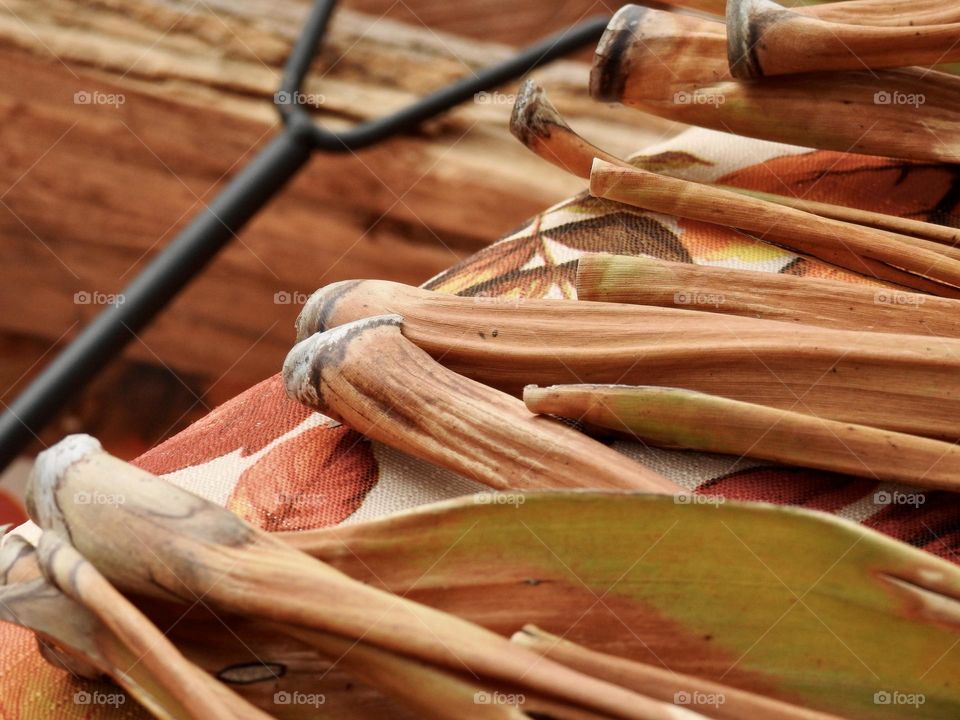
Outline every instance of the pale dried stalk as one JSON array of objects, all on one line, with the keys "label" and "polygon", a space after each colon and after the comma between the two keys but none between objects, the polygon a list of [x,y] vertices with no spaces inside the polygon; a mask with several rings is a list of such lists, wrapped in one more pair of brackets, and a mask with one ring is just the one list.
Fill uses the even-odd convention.
[{"label": "pale dried stalk", "polygon": [[[537,713],[561,720],[603,720],[603,716],[530,694],[523,689],[494,687],[475,677],[461,675],[359,642],[352,641],[331,634],[278,625],[277,631],[291,635],[320,650],[325,656],[333,659],[354,677],[396,699],[417,712],[419,717],[436,720],[524,720]],[[495,693],[523,696],[517,704],[477,702],[477,696],[485,692],[489,698]]]},{"label": "pale dried stalk", "polygon": [[43,533],[39,552],[20,537],[8,538],[0,554],[0,619],[26,627],[36,632],[43,648],[46,643],[55,643],[55,662],[86,677],[107,674],[156,717],[171,720],[217,718],[246,718],[265,720],[268,716],[239,697],[187,660],[156,627],[97,573],[95,569],[53,533]]},{"label": "pale dried stalk", "polygon": [[[45,532],[41,537],[37,549],[40,566],[48,580],[66,595],[86,608],[122,642],[136,664],[141,664],[150,672],[149,683],[162,688],[183,705],[189,717],[200,719],[210,718],[267,720],[270,716],[247,702],[185,659],[174,645],[131,603],[71,546],[55,533]],[[122,666],[113,670],[124,676],[129,669]]]},{"label": "pale dried stalk", "polygon": [[812,72],[892,68],[914,65],[932,65],[960,60],[960,23],[911,24],[881,26],[843,23],[793,12],[770,0],[728,0],[726,11],[728,42],[728,58],[732,76],[742,79],[754,79],[769,76]]},{"label": "pale dried stalk", "polygon": [[[88,436],[71,436],[39,455],[29,483],[27,502],[31,517],[43,528],[61,533],[119,590],[189,604],[199,597],[214,610],[341,636],[457,671],[465,668],[492,680],[530,688],[546,697],[613,717],[641,720],[670,720],[673,708],[565,668],[467,621],[357,582],[246,523],[222,507],[180,489],[103,452],[98,443]],[[80,495],[114,500],[110,502],[75,502]]]},{"label": "pale dried stalk", "polygon": [[680,179],[643,170],[615,165],[596,159],[589,184],[592,195],[653,211],[666,213],[690,219],[724,225],[759,234],[762,238],[799,252],[857,272],[891,280],[891,273],[877,270],[884,265],[897,273],[895,281],[908,287],[950,297],[960,296],[960,262],[941,253],[943,246],[922,239],[896,235],[880,230],[834,220],[708,185]]},{"label": "pale dried stalk", "polygon": [[624,161],[591,144],[573,131],[547,97],[543,89],[531,78],[522,85],[515,101],[510,123],[510,129],[513,135],[538,156],[578,177],[589,178],[593,159],[600,158],[611,163],[628,165]]},{"label": "pale dried stalk", "polygon": [[311,296],[297,321],[300,338],[362,318],[393,313],[403,316],[402,334],[451,370],[519,396],[527,384],[611,383],[652,384],[685,388],[785,409],[798,409],[827,418],[950,440],[960,439],[960,340],[837,330],[704,312],[604,303],[545,300],[489,303],[489,299],[451,296],[384,281],[346,281],[328,286]]},{"label": "pale dried stalk", "polygon": [[675,388],[643,386],[601,385],[567,385],[542,388],[530,385],[524,392],[524,400],[531,411],[584,419],[586,423],[623,433],[657,446],[750,457],[833,472],[956,492],[960,490],[960,448],[955,444],[861,425],[831,421],[800,412],[788,411]]},{"label": "pale dried stalk", "polygon": [[[591,95],[604,102],[619,102],[662,117],[740,135],[805,146],[886,156],[960,162],[960,79],[951,75],[920,68],[878,71],[853,71],[808,75],[800,83],[794,78],[771,78],[759,84],[734,80],[729,71],[724,24],[691,16],[628,5],[616,12],[598,46],[591,74]],[[893,93],[924,98],[923,105],[906,109],[902,104],[877,102]]]},{"label": "pale dried stalk", "polygon": [[[597,147],[573,131],[548,98],[544,90],[530,78],[523,85],[515,103],[511,121],[511,131],[524,145],[543,159],[579,177],[589,178],[593,160],[599,158],[609,163],[631,168],[636,166]],[[729,186],[717,185],[722,188],[825,217],[875,228],[903,235],[930,240],[943,244],[937,251],[951,258],[960,259],[960,249],[954,247],[960,240],[960,230],[927,222],[832,204]],[[900,238],[909,243],[908,238]]]},{"label": "pale dried stalk", "polygon": [[719,683],[591,650],[549,633],[533,625],[527,625],[510,640],[530,648],[553,660],[588,674],[668,702],[674,702],[677,695],[685,695],[692,699],[700,696],[719,699],[715,704],[705,704],[693,708],[719,720],[742,720],[746,718],[763,718],[767,720],[836,720],[836,716],[794,705]]},{"label": "pale dried stalk", "polygon": [[835,329],[922,335],[960,338],[960,301],[896,290],[821,279],[720,267],[671,262],[649,257],[588,254],[579,258],[576,285],[579,299],[586,300],[705,310],[712,312],[786,322],[801,323]]},{"label": "pale dried stalk", "polygon": [[284,383],[289,396],[344,423],[367,436],[498,489],[585,488],[629,489],[673,493],[684,491],[665,478],[559,422],[532,415],[518,399],[448,370],[400,334],[401,319],[395,315],[363,319],[310,337],[297,344],[288,354],[284,367]]}]

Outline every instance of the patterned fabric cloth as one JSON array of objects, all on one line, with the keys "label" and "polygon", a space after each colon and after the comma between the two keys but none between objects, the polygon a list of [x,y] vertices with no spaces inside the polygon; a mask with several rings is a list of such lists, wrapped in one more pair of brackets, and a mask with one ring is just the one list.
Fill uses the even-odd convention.
[{"label": "patterned fabric cloth", "polygon": [[[182,487],[222,504],[267,531],[296,530],[361,521],[433,501],[481,490],[479,484],[370,441],[285,397],[279,374],[246,391],[182,433],[140,457],[136,464]],[[848,273],[725,228],[631,209],[581,195],[543,212],[515,232],[424,284],[428,289],[455,294],[507,298],[575,298],[575,260],[586,251],[649,256],[675,261],[868,283],[868,279]],[[716,182],[953,225],[960,186],[955,167],[804,149],[694,129],[633,159],[638,166],[695,180]],[[621,440],[614,446],[689,489],[731,498],[795,505],[835,513],[952,560],[960,540],[960,507],[952,494],[928,491],[919,506],[890,503],[900,488],[851,477],[718,456],[660,450]],[[0,719],[142,717],[146,715],[135,707],[108,708],[76,705],[72,695],[86,687],[41,660],[30,633],[0,623]]]}]

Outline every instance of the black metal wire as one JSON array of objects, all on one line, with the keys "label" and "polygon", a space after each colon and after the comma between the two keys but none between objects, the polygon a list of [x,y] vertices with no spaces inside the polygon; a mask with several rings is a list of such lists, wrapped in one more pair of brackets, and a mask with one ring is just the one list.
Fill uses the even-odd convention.
[{"label": "black metal wire", "polygon": [[97,372],[117,355],[217,254],[234,236],[301,169],[315,149],[330,152],[356,151],[412,130],[425,121],[482,92],[519,77],[537,67],[598,40],[609,19],[598,16],[532,45],[513,57],[430,94],[406,108],[339,133],[332,132],[314,123],[299,101],[301,87],[336,6],[336,0],[319,0],[312,10],[286,64],[275,103],[284,123],[284,131],[272,141],[172,240],[122,292],[123,303],[105,308],[27,387],[0,415],[0,471],[7,466]]}]

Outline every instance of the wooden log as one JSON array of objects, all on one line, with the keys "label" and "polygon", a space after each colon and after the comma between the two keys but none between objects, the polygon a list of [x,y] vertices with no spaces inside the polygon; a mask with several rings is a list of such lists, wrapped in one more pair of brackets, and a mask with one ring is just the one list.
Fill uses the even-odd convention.
[{"label": "wooden log", "polygon": [[[88,3],[14,0],[0,6],[0,118],[0,307],[0,333],[30,334],[47,342],[67,340],[101,308],[95,301],[119,290],[278,128],[271,102],[282,64],[311,4],[305,0],[278,5],[254,0],[183,5],[170,0]],[[581,181],[544,166],[508,134],[512,87],[502,89],[432,122],[423,132],[356,154],[318,156],[128,351],[131,357],[225,382],[249,384],[279,370],[292,338],[290,327],[306,294],[328,281],[367,275],[418,284],[551,204],[584,187]],[[305,92],[322,101],[316,117],[329,127],[343,127],[400,107],[423,93],[514,52],[509,47],[457,38],[339,9]],[[649,137],[628,118],[589,100],[585,91],[586,66],[562,61],[539,73],[564,111],[622,153],[637,149]],[[95,302],[74,302],[78,292]]]}]

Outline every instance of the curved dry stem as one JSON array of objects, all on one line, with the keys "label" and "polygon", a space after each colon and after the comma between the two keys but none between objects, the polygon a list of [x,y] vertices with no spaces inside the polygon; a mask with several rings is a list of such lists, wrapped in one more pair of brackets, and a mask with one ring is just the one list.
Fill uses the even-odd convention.
[{"label": "curved dry stem", "polygon": [[313,294],[298,320],[300,332],[309,334],[367,317],[393,313],[403,315],[402,334],[451,370],[485,384],[519,395],[527,384],[614,383],[674,386],[785,409],[799,409],[827,418],[950,440],[960,439],[960,341],[948,338],[846,331],[733,316],[718,322],[716,313],[619,304],[554,300],[524,300],[514,303],[490,303],[488,298],[457,297],[383,281],[350,281],[331,285]]},{"label": "curved dry stem", "polygon": [[596,441],[557,421],[533,416],[519,400],[446,369],[401,334],[399,316],[382,316],[363,319],[308,337],[291,350],[284,365],[284,383],[290,397],[342,421],[363,434],[497,489],[586,488],[629,489],[671,493],[684,492],[678,486]]},{"label": "curved dry stem", "polygon": [[[574,132],[547,97],[545,91],[530,78],[524,83],[515,105],[511,122],[511,131],[529,149],[543,159],[579,177],[589,178],[594,159],[599,158],[606,162],[628,168],[635,168],[631,163],[608,153]],[[926,239],[944,245],[936,250],[949,257],[960,260],[960,249],[954,246],[960,242],[960,230],[927,222],[832,204],[734,187],[717,185],[721,188],[824,217],[871,227],[904,236],[899,239],[912,243],[912,238]]]},{"label": "curved dry stem", "polygon": [[151,597],[192,601],[199,597],[214,610],[365,641],[374,646],[456,671],[465,667],[492,680],[528,687],[546,697],[626,720],[670,719],[672,708],[568,669],[510,643],[505,638],[463,620],[356,581],[247,524],[222,507],[191,494],[103,452],[92,451],[69,464],[59,462],[56,453],[39,455],[29,491],[39,525],[64,527],[72,544],[117,588]]},{"label": "curved dry stem", "polygon": [[531,411],[566,417],[582,417],[586,422],[659,446],[756,458],[827,471],[954,492],[960,491],[960,449],[956,444],[849,423],[841,423],[798,412],[778,409],[675,388],[613,385],[566,385],[542,388],[530,385],[524,392],[524,401]]},{"label": "curved dry stem", "polygon": [[[761,83],[735,81],[729,71],[725,25],[711,20],[628,5],[616,12],[598,46],[591,74],[591,96],[606,102],[618,102],[669,119],[736,134],[804,146],[893,157],[960,162],[960,77],[921,68],[873,71],[850,71],[808,75],[801,78],[771,78]],[[907,110],[901,102],[915,101]]]},{"label": "curved dry stem", "polygon": [[912,26],[935,25],[960,22],[960,6],[943,0],[911,0],[907,3],[900,0],[846,0],[842,2],[829,2],[813,5],[792,7],[791,11],[833,23],[860,25],[895,26]]},{"label": "curved dry stem", "polygon": [[[932,65],[960,60],[960,23],[868,25],[843,23],[791,11],[770,0],[727,0],[728,58],[732,75],[740,79],[755,79],[768,76],[831,71],[894,68],[915,65]],[[943,15],[953,15],[948,9]]]},{"label": "curved dry stem", "polygon": [[52,532],[44,532],[38,551],[21,538],[11,537],[0,552],[0,618],[33,630],[50,661],[74,674],[90,678],[108,675],[155,716],[171,720],[186,718],[248,718],[263,720],[270,717],[248,704],[183,657],[169,641],[119,593],[107,591],[106,601],[90,595],[90,586],[106,582],[81,557]]},{"label": "curved dry stem", "polygon": [[513,135],[538,156],[564,170],[584,179],[589,178],[593,158],[599,157],[609,162],[627,165],[627,163],[595,146],[574,132],[549,100],[543,88],[532,79],[528,79],[523,84],[515,102],[510,123],[510,129]]}]

